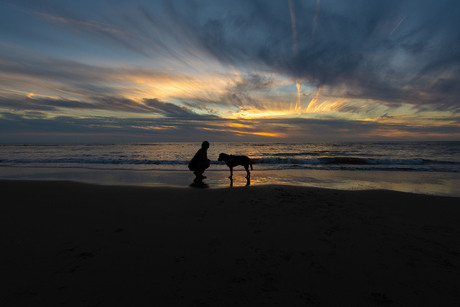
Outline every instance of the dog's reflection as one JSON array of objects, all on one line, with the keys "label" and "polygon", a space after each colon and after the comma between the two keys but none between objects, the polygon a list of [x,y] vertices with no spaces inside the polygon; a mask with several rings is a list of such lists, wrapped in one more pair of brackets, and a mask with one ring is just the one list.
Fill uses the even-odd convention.
[{"label": "dog's reflection", "polygon": [[[246,186],[250,186],[250,178],[246,177],[245,177],[247,181],[246,184]],[[230,187],[233,187],[233,178],[229,178],[230,182]]]}]

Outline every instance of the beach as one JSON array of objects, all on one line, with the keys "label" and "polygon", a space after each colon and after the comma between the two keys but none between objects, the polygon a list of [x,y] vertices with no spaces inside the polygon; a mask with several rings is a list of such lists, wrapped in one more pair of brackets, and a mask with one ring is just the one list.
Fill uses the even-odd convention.
[{"label": "beach", "polygon": [[201,189],[191,188],[100,185],[62,181],[1,180],[0,184],[4,200],[0,207],[2,286],[0,304],[4,306],[313,306],[454,306],[460,304],[460,213],[459,198],[379,190],[352,191],[284,185],[256,185]]},{"label": "beach", "polygon": [[71,307],[166,306],[216,307],[379,306],[460,306],[460,1],[444,0],[358,1],[243,1],[116,1],[0,0],[0,307],[66,306]]}]

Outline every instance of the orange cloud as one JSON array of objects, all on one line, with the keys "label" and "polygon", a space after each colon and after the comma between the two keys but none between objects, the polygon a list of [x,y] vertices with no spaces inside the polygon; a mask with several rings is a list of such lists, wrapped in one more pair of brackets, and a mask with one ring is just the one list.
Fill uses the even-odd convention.
[{"label": "orange cloud", "polygon": [[228,127],[233,126],[239,126],[252,129],[257,129],[253,126],[247,125],[234,123],[230,124],[222,123],[224,124],[214,124],[217,126],[224,126],[224,128],[215,128],[205,127],[201,128],[202,130],[215,131],[230,133],[241,136],[244,135],[248,135],[261,136],[270,137],[283,138],[287,136],[287,134],[279,132],[275,132],[255,131],[250,131],[238,129],[228,129]]}]

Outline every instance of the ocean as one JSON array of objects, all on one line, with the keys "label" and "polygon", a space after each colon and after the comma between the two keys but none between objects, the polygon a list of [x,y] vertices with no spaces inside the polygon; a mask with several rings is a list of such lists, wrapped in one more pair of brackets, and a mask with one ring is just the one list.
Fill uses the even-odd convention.
[{"label": "ocean", "polygon": [[[307,143],[237,143],[211,142],[207,157],[213,162],[206,173],[210,174],[208,181],[211,187],[228,185],[227,178],[228,168],[221,162],[216,161],[220,153],[250,156],[254,163],[254,169],[251,184],[287,184],[348,189],[361,189],[378,188],[454,196],[460,196],[458,185],[460,176],[460,142],[381,142]],[[202,143],[163,143],[101,144],[89,143],[85,144],[0,144],[0,179],[25,179],[70,180],[106,184],[125,184],[187,186],[192,175],[187,168],[188,163]],[[418,188],[404,188],[408,183],[400,178],[404,178],[411,184],[415,182]],[[374,184],[384,180],[386,184]],[[429,188],[430,185],[436,185],[436,188]]]}]

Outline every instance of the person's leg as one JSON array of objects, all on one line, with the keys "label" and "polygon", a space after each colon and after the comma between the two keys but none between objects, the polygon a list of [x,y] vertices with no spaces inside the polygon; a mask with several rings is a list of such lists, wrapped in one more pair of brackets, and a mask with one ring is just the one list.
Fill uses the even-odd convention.
[{"label": "person's leg", "polygon": [[205,176],[201,175],[204,173],[204,170],[200,169],[198,169],[194,171],[195,176],[198,177],[204,178],[203,177]]},{"label": "person's leg", "polygon": [[204,171],[210,166],[210,161],[208,160],[206,161],[202,161],[198,163],[197,163],[194,174],[198,177],[205,178],[207,177],[203,176]]}]

